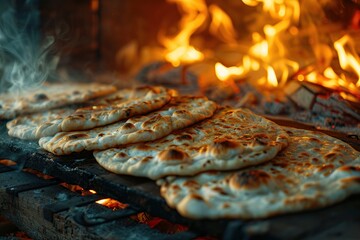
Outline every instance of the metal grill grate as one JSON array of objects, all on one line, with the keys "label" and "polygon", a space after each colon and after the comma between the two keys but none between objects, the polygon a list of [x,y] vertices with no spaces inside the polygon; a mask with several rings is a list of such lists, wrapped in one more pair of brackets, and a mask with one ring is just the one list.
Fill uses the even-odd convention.
[{"label": "metal grill grate", "polygon": [[[36,142],[18,140],[8,136],[4,122],[0,126],[0,159],[4,158],[16,161],[18,170],[24,167],[38,170],[45,174],[53,176],[59,181],[63,181],[72,184],[79,185],[86,189],[93,189],[99,194],[130,204],[129,212],[110,213],[98,212],[93,219],[101,219],[100,223],[110,225],[118,218],[122,219],[133,212],[144,211],[150,214],[170,221],[188,226],[191,232],[183,232],[182,239],[192,238],[196,235],[209,235],[219,237],[223,239],[256,238],[267,238],[284,239],[302,237],[323,236],[330,237],[325,234],[336,234],[329,230],[338,226],[339,222],[352,222],[360,226],[360,219],[355,218],[360,215],[360,196],[355,196],[335,206],[324,209],[303,213],[287,215],[256,221],[244,221],[237,219],[204,220],[200,221],[188,219],[181,216],[174,210],[169,208],[159,194],[159,189],[154,182],[149,179],[129,176],[123,176],[110,173],[99,166],[96,162],[91,153],[76,154],[62,157],[58,157],[40,149]],[[84,214],[88,212],[90,204],[97,199],[96,195],[90,199],[86,197],[79,197],[63,202],[46,202],[42,208],[41,215],[44,220],[50,223],[61,213],[69,208],[73,220],[77,224],[82,226],[79,231],[83,228],[90,229],[99,223],[93,221],[88,217],[84,218]],[[22,194],[36,191],[36,184],[25,182],[14,185],[7,185],[6,191],[13,199]],[[22,171],[14,171],[14,166],[10,169],[6,166],[4,172],[0,174],[1,178],[5,173],[8,178],[15,178],[14,174],[18,174]],[[345,225],[339,230],[341,234],[352,234],[360,228],[347,228],[355,225]],[[55,180],[51,180],[51,185],[47,180],[40,184],[40,189],[52,188]],[[66,216],[64,222],[68,221]],[[63,227],[58,229],[61,232]]]}]

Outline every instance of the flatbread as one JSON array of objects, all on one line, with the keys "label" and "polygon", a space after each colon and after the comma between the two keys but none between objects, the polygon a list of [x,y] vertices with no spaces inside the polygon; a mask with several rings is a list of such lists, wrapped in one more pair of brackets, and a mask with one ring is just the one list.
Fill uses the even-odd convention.
[{"label": "flatbread", "polygon": [[53,136],[57,133],[61,131],[61,125],[63,118],[75,112],[75,110],[78,108],[74,106],[72,107],[66,107],[58,109],[54,109],[48,110],[43,112],[20,116],[8,122],[7,122],[6,126],[8,130],[8,133],[10,136],[26,140],[37,140],[42,137],[49,136]]},{"label": "flatbread", "polygon": [[64,155],[85,150],[98,150],[105,149],[121,145],[140,142],[151,141],[165,136],[177,129],[181,129],[204,119],[212,116],[218,106],[213,102],[204,97],[188,97],[182,96],[173,98],[170,102],[161,109],[143,116],[139,116],[117,122],[106,126],[93,129],[87,131],[61,132],[52,137],[45,137],[40,139],[39,143],[41,147],[57,155]]},{"label": "flatbread", "polygon": [[138,88],[124,89],[120,90],[115,93],[89,101],[83,104],[83,107],[77,106],[68,107],[61,109],[55,109],[27,115],[20,116],[12,120],[7,123],[8,133],[11,136],[27,140],[36,140],[48,136],[53,136],[59,132],[77,130],[82,130],[104,125],[139,114],[143,114],[154,110],[160,108],[168,102],[175,93],[162,87],[136,87]]},{"label": "flatbread", "polygon": [[122,120],[136,115],[148,113],[162,107],[171,100],[171,96],[170,91],[162,87],[155,87],[146,86],[142,87],[130,88],[120,90],[115,93],[88,107],[78,109],[75,113],[63,119],[61,126],[62,131],[69,131],[91,129],[100,126],[102,126]]},{"label": "flatbread", "polygon": [[39,112],[50,109],[61,107],[67,105],[84,102],[90,99],[110,94],[116,91],[116,87],[97,83],[46,83],[42,86],[35,90],[22,93],[19,97],[12,93],[8,93],[0,94],[0,119],[11,119],[17,116],[25,114]]},{"label": "flatbread", "polygon": [[161,186],[161,194],[166,200],[169,206],[177,209],[180,214],[186,217],[197,219],[236,218],[250,219],[259,218],[264,218],[276,215],[301,211],[323,207],[339,202],[352,194],[360,193],[360,160],[359,153],[347,144],[323,134],[304,130],[286,128],[290,138],[290,145],[276,157],[267,163],[242,170],[229,172],[206,172],[193,177],[181,177],[158,181]]},{"label": "flatbread", "polygon": [[211,118],[188,128],[176,131],[164,138],[152,142],[130,145],[125,147],[108,149],[103,151],[98,151],[93,154],[100,165],[106,169],[114,173],[148,177],[152,179],[157,179],[164,176],[173,175],[193,175],[200,172],[208,170],[231,170],[241,168],[258,164],[269,160],[276,156],[279,151],[287,146],[287,134],[279,126],[272,122],[247,110],[226,108],[219,111]]}]

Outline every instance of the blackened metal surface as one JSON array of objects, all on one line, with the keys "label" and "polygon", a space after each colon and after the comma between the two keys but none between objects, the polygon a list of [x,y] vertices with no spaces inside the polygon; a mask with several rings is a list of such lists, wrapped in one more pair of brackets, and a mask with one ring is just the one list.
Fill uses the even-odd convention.
[{"label": "blackened metal surface", "polygon": [[[356,222],[360,230],[360,221],[353,213],[358,212],[360,195],[356,195],[341,203],[330,207],[314,211],[294,214],[290,214],[262,220],[251,221],[233,220],[202,220],[200,221],[192,220],[182,217],[174,210],[169,208],[164,200],[159,194],[159,189],[154,182],[148,179],[139,177],[125,176],[113,174],[100,167],[96,162],[91,153],[76,154],[67,156],[59,157],[40,149],[36,141],[25,141],[9,137],[6,130],[5,122],[0,122],[0,158],[6,158],[17,162],[18,168],[27,167],[38,170],[44,173],[55,177],[70,184],[75,184],[87,189],[93,189],[100,195],[107,196],[129,204],[132,208],[145,211],[154,216],[160,217],[176,223],[185,224],[198,233],[219,236],[225,239],[233,239],[238,237],[246,239],[252,236],[261,239],[267,239],[272,236],[275,239],[292,239],[309,237],[315,234],[320,234],[331,228],[338,227],[339,221],[333,219],[340,219],[344,222]],[[342,233],[348,232],[342,228]]]},{"label": "blackened metal surface", "polygon": [[104,197],[97,195],[89,195],[87,196],[79,196],[73,197],[68,200],[60,201],[46,205],[43,210],[44,216],[45,219],[51,222],[53,219],[53,214],[69,209],[72,207],[85,205],[89,203],[92,203]]},{"label": "blackened metal surface", "polygon": [[182,217],[174,210],[168,207],[165,201],[159,194],[159,188],[153,181],[146,178],[119,175],[111,173],[107,171],[97,164],[91,152],[87,152],[65,156],[56,156],[40,148],[36,141],[27,141],[11,137],[7,134],[6,121],[0,121],[0,159],[5,158],[17,162],[18,168],[32,168],[57,178],[70,184],[75,184],[87,189],[94,189],[98,194],[107,196],[129,204],[135,208],[148,212],[149,214],[163,218],[175,223],[184,224],[198,232],[217,236],[221,236],[227,227],[227,224],[233,220],[204,220],[200,221],[192,220]]},{"label": "blackened metal surface", "polygon": [[58,184],[58,181],[54,179],[48,180],[38,179],[37,181],[33,181],[30,183],[19,185],[7,187],[6,192],[14,196],[18,196],[19,193],[27,191],[44,187],[53,185]]},{"label": "blackened metal surface", "polygon": [[9,172],[9,171],[13,171],[16,169],[7,166],[1,165],[0,166],[0,173]]},{"label": "blackened metal surface", "polygon": [[130,207],[128,207],[124,209],[118,209],[115,211],[105,211],[105,209],[102,211],[98,211],[97,213],[93,213],[89,214],[88,211],[82,211],[78,213],[78,214],[74,216],[74,220],[78,223],[86,227],[101,224],[118,219],[124,219],[128,217],[136,214],[140,212],[139,210],[136,210]]}]

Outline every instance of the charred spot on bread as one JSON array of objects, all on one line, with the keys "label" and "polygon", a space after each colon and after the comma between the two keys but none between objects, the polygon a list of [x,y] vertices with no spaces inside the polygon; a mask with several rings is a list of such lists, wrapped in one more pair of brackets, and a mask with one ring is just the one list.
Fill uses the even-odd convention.
[{"label": "charred spot on bread", "polygon": [[193,180],[188,180],[184,182],[183,185],[183,186],[195,189],[198,189],[200,186],[198,182]]},{"label": "charred spot on bread", "polygon": [[181,160],[179,161],[189,160],[189,155],[186,153],[178,149],[172,148],[173,149],[165,150],[159,153],[159,159],[163,161],[173,161],[171,160],[177,161]]},{"label": "charred spot on bread", "polygon": [[328,162],[334,161],[337,157],[339,154],[332,152],[328,153],[324,156],[324,159]]},{"label": "charred spot on bread", "polygon": [[239,144],[234,141],[233,141],[226,139],[221,139],[219,140],[215,140],[213,145],[214,147],[229,148],[236,148]]},{"label": "charred spot on bread", "polygon": [[151,147],[149,145],[145,144],[140,144],[136,146],[136,149],[139,150],[143,151],[150,150],[151,150]]},{"label": "charred spot on bread", "polygon": [[188,134],[184,134],[175,138],[180,141],[183,140],[191,140],[194,138],[190,135]]},{"label": "charred spot on bread", "polygon": [[131,115],[132,111],[132,109],[131,108],[127,108],[125,111],[126,118],[127,117],[129,117]]},{"label": "charred spot on bread", "polygon": [[212,189],[212,190],[220,194],[221,195],[228,195],[223,188],[222,188],[218,186],[217,186]]},{"label": "charred spot on bread", "polygon": [[261,170],[248,170],[250,171],[245,171],[239,172],[233,175],[230,180],[230,185],[237,189],[245,188],[248,189],[258,188],[260,185],[267,184],[270,180],[271,176],[266,172]]},{"label": "charred spot on bread", "polygon": [[135,128],[135,125],[131,123],[126,123],[120,128],[123,130],[129,130]]},{"label": "charred spot on bread", "polygon": [[310,137],[307,139],[311,142],[317,143],[321,144],[321,140],[317,139],[319,138]]},{"label": "charred spot on bread", "polygon": [[73,140],[81,138],[85,138],[89,136],[87,134],[79,133],[77,134],[73,134],[68,136],[67,139],[69,140]]},{"label": "charred spot on bread", "polygon": [[360,172],[360,167],[358,166],[344,166],[340,168],[339,169],[339,170],[344,171],[356,171]]},{"label": "charred spot on bread", "polygon": [[40,101],[49,100],[48,96],[46,94],[42,93],[37,93],[39,94],[35,94],[34,97],[35,101]]},{"label": "charred spot on bread", "polygon": [[144,127],[145,127],[154,123],[160,120],[162,116],[159,114],[157,114],[155,115],[149,119],[145,121],[142,125]]},{"label": "charred spot on bread", "polygon": [[115,156],[118,158],[122,159],[127,157],[128,155],[126,153],[122,152],[118,152],[118,154],[117,152]]},{"label": "charred spot on bread", "polygon": [[191,194],[190,198],[191,197],[193,199],[200,201],[204,201],[203,197],[201,195],[195,194]]},{"label": "charred spot on bread", "polygon": [[81,114],[73,114],[75,115],[71,115],[66,118],[72,120],[79,119],[85,119],[85,115]]},{"label": "charred spot on bread", "polygon": [[226,139],[217,139],[219,140],[215,140],[208,149],[209,150],[211,155],[221,157],[226,157],[230,151],[231,149],[235,149],[239,148],[239,144],[237,142]]}]

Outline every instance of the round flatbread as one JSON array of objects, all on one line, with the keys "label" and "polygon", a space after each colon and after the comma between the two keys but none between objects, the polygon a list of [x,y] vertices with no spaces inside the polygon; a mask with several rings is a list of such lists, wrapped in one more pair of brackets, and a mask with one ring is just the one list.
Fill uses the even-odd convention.
[{"label": "round flatbread", "polygon": [[8,122],[7,122],[6,126],[8,130],[8,134],[13,137],[15,137],[26,140],[36,140],[46,136],[52,136],[61,131],[61,125],[63,118],[75,112],[78,107],[67,107],[65,108],[48,110],[40,113],[36,113],[28,115],[20,116]]},{"label": "round flatbread", "polygon": [[289,146],[276,157],[267,163],[242,170],[229,172],[211,172],[203,173],[193,177],[174,177],[158,181],[161,186],[161,194],[166,200],[169,206],[177,209],[180,214],[186,217],[197,219],[236,218],[250,219],[257,218],[263,218],[281,214],[301,211],[323,207],[339,202],[352,194],[360,193],[360,160],[359,153],[347,144],[323,134],[304,130],[286,128],[290,138]]},{"label": "round flatbread", "polygon": [[12,93],[6,93],[0,94],[0,119],[11,119],[17,116],[30,113],[34,113],[67,105],[85,102],[87,100],[113,93],[117,89],[113,86],[95,83],[46,83],[36,90],[24,92],[19,97]]},{"label": "round flatbread", "polygon": [[142,87],[130,88],[120,90],[115,93],[88,107],[76,109],[76,112],[65,118],[62,122],[61,127],[62,131],[69,131],[90,129],[119,121],[136,115],[148,113],[162,107],[171,100],[171,96],[170,91],[162,87],[155,87],[146,86]]},{"label": "round flatbread", "polygon": [[176,131],[164,138],[152,142],[130,145],[125,147],[108,149],[103,151],[96,151],[94,155],[98,163],[106,169],[116,173],[147,177],[152,179],[156,179],[170,175],[193,175],[206,170],[231,170],[259,164],[269,160],[276,156],[279,151],[287,146],[287,134],[279,126],[272,122],[247,110],[226,108],[217,112],[214,116],[188,128]]},{"label": "round flatbread", "polygon": [[166,104],[171,99],[172,91],[161,87],[136,87],[138,88],[124,89],[120,90],[115,93],[89,101],[83,104],[82,108],[73,106],[61,109],[55,109],[27,115],[20,116],[8,122],[7,125],[9,135],[15,137],[28,140],[34,140],[42,138],[40,137],[53,136],[59,132],[68,131],[90,129],[99,126],[103,126],[113,122],[128,118],[135,115],[147,113],[160,108]]},{"label": "round flatbread", "polygon": [[65,132],[61,132],[52,137],[45,137],[40,139],[39,143],[41,147],[57,155],[63,155],[86,150],[100,150],[131,143],[150,141],[163,137],[171,133],[172,131],[186,127],[204,119],[212,116],[218,105],[204,97],[189,97],[183,96],[181,97],[174,97],[169,103],[159,110],[143,116],[134,117],[105,126],[85,131]]}]

